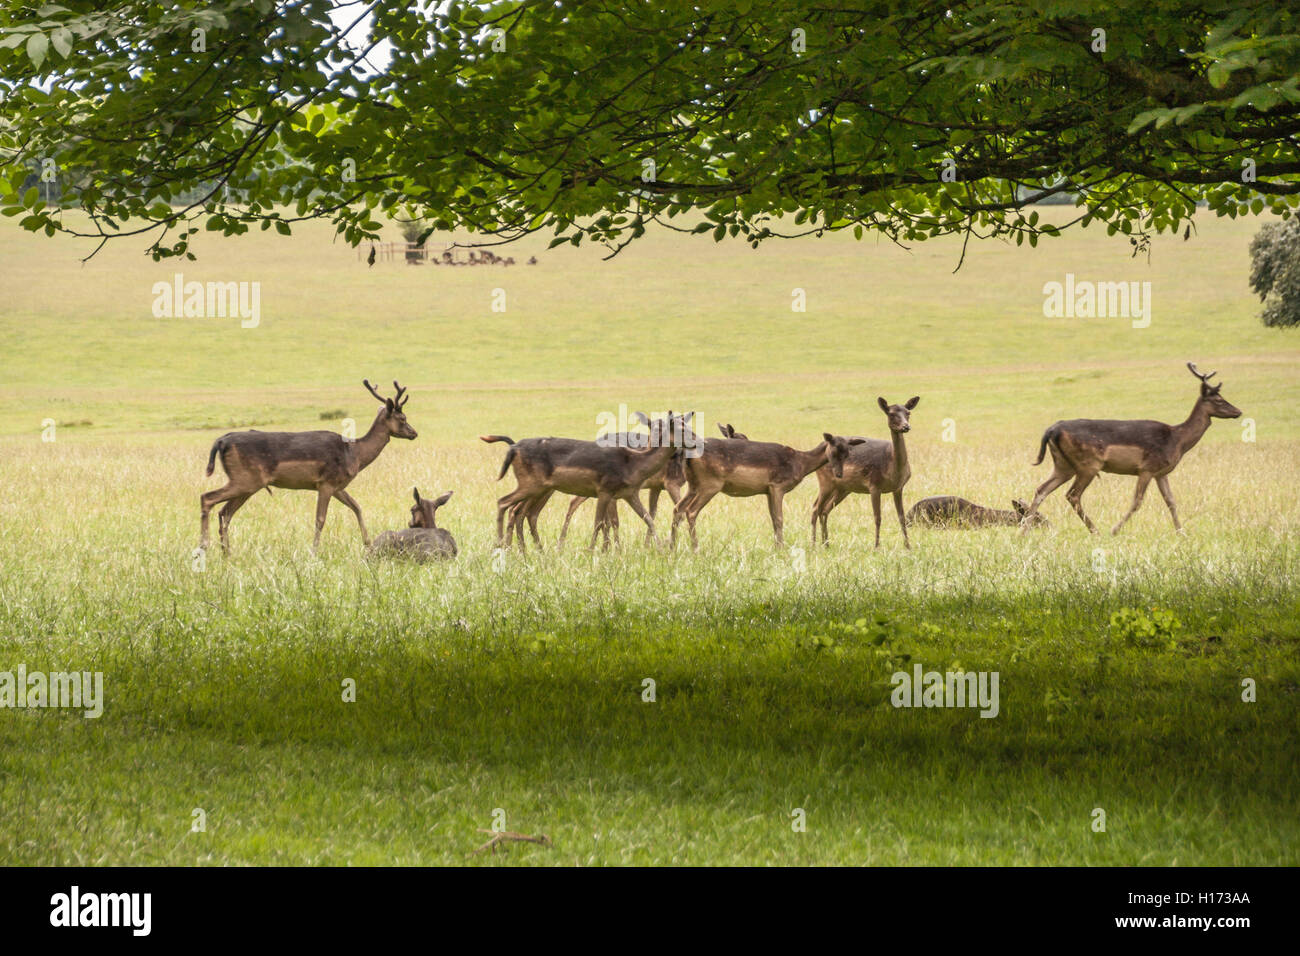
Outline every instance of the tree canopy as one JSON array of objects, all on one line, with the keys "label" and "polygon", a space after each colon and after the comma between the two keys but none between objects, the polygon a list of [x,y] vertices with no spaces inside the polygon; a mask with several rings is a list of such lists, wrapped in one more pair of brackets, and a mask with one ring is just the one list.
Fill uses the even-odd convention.
[{"label": "tree canopy", "polygon": [[[155,258],[187,254],[203,228],[236,235],[254,227],[290,232],[296,220],[327,217],[353,245],[375,237],[386,217],[422,219],[429,230],[470,229],[487,242],[507,242],[540,230],[558,242],[598,241],[617,251],[653,224],[751,241],[845,228],[908,242],[945,234],[1036,241],[1071,225],[1097,223],[1141,246],[1153,234],[1184,229],[1199,204],[1223,215],[1291,210],[1300,195],[1300,14],[1271,0],[1044,0],[964,3],[893,0],[721,2],[375,3],[314,1],[64,3],[8,3],[0,12],[0,210],[30,229],[110,237],[145,236]],[[1041,222],[1032,200],[1064,193],[1076,198],[1069,222]],[[60,203],[32,184],[33,175],[60,185]],[[81,206],[91,217],[64,217],[64,205]]]}]

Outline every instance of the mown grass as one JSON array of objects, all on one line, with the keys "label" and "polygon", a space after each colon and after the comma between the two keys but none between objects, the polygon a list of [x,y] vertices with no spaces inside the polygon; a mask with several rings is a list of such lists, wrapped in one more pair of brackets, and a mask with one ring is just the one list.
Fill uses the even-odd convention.
[{"label": "mown grass", "polygon": [[[1297,349],[1293,336],[1260,327],[1242,287],[1249,225],[1207,222],[1195,242],[1159,245],[1150,265],[1090,234],[1031,251],[981,246],[955,278],[951,244],[906,252],[827,240],[759,252],[658,238],[608,265],[576,252],[513,270],[366,268],[314,231],[291,242],[213,242],[186,275],[264,281],[263,328],[148,317],[153,264],[117,257],[70,268],[67,248],[0,229],[8,298],[0,412],[0,668],[103,670],[106,710],[97,721],[58,711],[0,710],[0,863],[59,863],[728,863],[1295,864],[1300,607],[1296,584]],[[1117,538],[1089,536],[1056,494],[1047,531],[916,532],[906,552],[890,512],[880,551],[871,550],[870,505],[851,499],[832,515],[830,549],[808,546],[812,478],[787,499],[787,549],[775,549],[761,501],[714,501],[700,518],[701,551],[647,549],[628,515],[620,549],[592,556],[581,547],[589,504],[568,550],[494,556],[493,506],[501,447],[477,443],[478,432],[593,434],[600,410],[691,407],[752,434],[810,447],[823,430],[881,434],[875,396],[923,395],[909,440],[914,473],[906,498],[952,492],[1005,508],[1047,475],[1030,465],[1045,424],[1077,413],[1182,419],[1195,393],[1182,360],[1221,370],[1225,394],[1256,422],[1254,443],[1236,422],[1217,422],[1172,478],[1188,534],[1176,538],[1157,494]],[[373,531],[404,524],[410,485],[457,495],[439,517],[463,548],[456,563],[421,567],[364,560],[352,515],[334,508],[318,559],[309,555],[311,496],[289,492],[256,496],[234,522],[235,556],[192,564],[207,447],[227,427],[337,427],[321,412],[371,416],[360,377],[409,383],[416,443],[394,443],[352,487]],[[1158,298],[1152,326],[1042,319],[1040,284],[1069,270],[1103,279],[1152,278]],[[1000,713],[889,707],[890,673],[912,665],[1000,672]],[[1168,608],[1179,629],[1146,645],[1109,626],[1116,610]],[[470,857],[500,808],[509,829],[550,835],[555,845]],[[1104,477],[1084,501],[1105,529],[1128,507],[1131,480]],[[505,284],[512,312],[489,313],[487,294]],[[789,313],[792,286],[809,289],[810,313]],[[561,509],[556,501],[542,523],[553,541]],[[57,441],[39,440],[44,417],[57,419]],[[193,809],[207,811],[207,832],[190,832]],[[1257,702],[1242,702],[1242,679],[1257,682]],[[794,809],[807,811],[807,832],[791,829]],[[1092,831],[1094,809],[1106,810],[1106,833]]]}]

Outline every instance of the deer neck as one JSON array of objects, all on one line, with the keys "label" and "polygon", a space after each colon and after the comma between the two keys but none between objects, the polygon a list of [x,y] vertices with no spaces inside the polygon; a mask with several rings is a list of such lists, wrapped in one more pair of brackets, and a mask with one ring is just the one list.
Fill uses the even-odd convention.
[{"label": "deer neck", "polygon": [[909,469],[908,456],[903,433],[891,429],[891,435],[893,446],[893,458],[892,477],[896,479]]},{"label": "deer neck", "polygon": [[800,475],[801,479],[824,465],[829,461],[830,453],[830,445],[823,440],[817,447],[805,452],[798,452],[799,458]]},{"label": "deer neck", "polygon": [[362,470],[375,460],[387,445],[391,436],[384,424],[385,411],[381,411],[378,415],[365,435],[354,443],[356,457],[357,471]]},{"label": "deer neck", "polygon": [[664,466],[677,450],[676,446],[670,442],[662,445],[657,445],[645,450],[636,453],[637,457],[633,469],[634,477],[639,480],[644,480]]},{"label": "deer neck", "polygon": [[1180,456],[1197,444],[1211,423],[1211,418],[1207,404],[1199,398],[1186,421],[1174,427]]}]

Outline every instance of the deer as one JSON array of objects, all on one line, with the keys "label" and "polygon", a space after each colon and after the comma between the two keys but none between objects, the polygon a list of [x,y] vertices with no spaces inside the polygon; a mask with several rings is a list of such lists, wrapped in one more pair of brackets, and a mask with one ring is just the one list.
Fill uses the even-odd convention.
[{"label": "deer", "polygon": [[1024,527],[1050,493],[1071,478],[1075,479],[1065,497],[1091,534],[1098,531],[1080,504],[1084,491],[1100,472],[1137,476],[1134,499],[1128,511],[1112,530],[1114,536],[1141,506],[1149,483],[1154,478],[1171,515],[1176,534],[1183,532],[1167,476],[1189,450],[1197,444],[1215,418],[1235,419],[1243,413],[1220,395],[1221,385],[1211,385],[1209,380],[1218,373],[1201,374],[1191,361],[1186,366],[1200,382],[1199,395],[1187,419],[1176,426],[1150,420],[1105,420],[1083,419],[1057,421],[1043,433],[1036,465],[1041,464],[1050,449],[1054,465],[1053,474],[1038,488],[1025,520]]},{"label": "deer", "polygon": [[919,402],[919,396],[914,396],[902,405],[891,405],[882,397],[878,397],[878,405],[885,414],[891,435],[890,441],[875,439],[852,439],[850,451],[840,470],[825,468],[818,470],[819,493],[812,508],[812,529],[813,545],[817,543],[817,529],[820,522],[823,545],[828,542],[827,519],[831,511],[851,493],[867,493],[871,495],[875,529],[875,548],[880,547],[881,497],[883,493],[892,493],[906,548],[910,549],[901,491],[910,478],[911,472],[904,436],[910,429],[910,414]]},{"label": "deer", "polygon": [[[957,496],[932,496],[920,500],[907,512],[905,524],[910,527],[918,524],[944,528],[978,528],[992,526],[1018,526],[1028,515],[1029,504],[1019,499],[1012,500],[1013,510],[1006,510],[984,507]],[[1035,526],[1045,526],[1049,523],[1043,515],[1035,514],[1030,523]]]},{"label": "deer", "polygon": [[[617,526],[616,502],[623,499],[647,525],[647,540],[654,539],[654,521],[641,505],[637,493],[644,482],[657,472],[665,469],[670,458],[695,437],[686,423],[695,414],[675,415],[670,412],[666,420],[654,422],[646,448],[638,449],[574,439],[552,438],[526,439],[517,443],[502,435],[479,436],[485,442],[505,442],[510,445],[497,480],[513,467],[518,487],[498,500],[498,546],[508,546],[517,527],[522,548],[523,544],[522,522],[527,517],[535,544],[542,547],[535,523],[538,511],[555,492],[597,498],[597,514],[591,542],[592,549],[603,530],[605,548],[609,547],[610,529]],[[507,538],[504,525],[509,512],[511,532]]]},{"label": "deer", "polygon": [[454,537],[447,531],[436,526],[435,512],[449,501],[453,493],[449,491],[434,500],[422,498],[417,487],[413,487],[415,505],[411,508],[411,519],[408,528],[395,531],[386,531],[376,537],[370,548],[370,553],[413,557],[420,562],[431,558],[444,559],[454,558],[458,552]]},{"label": "deer", "polygon": [[824,432],[822,442],[806,452],[781,444],[737,438],[708,439],[697,457],[684,457],[683,465],[689,491],[674,509],[671,542],[675,546],[678,526],[683,519],[687,521],[693,548],[697,548],[696,519],[707,503],[719,493],[732,497],[766,496],[777,546],[783,546],[783,497],[808,475],[830,462],[841,463],[848,454],[850,439]]},{"label": "deer", "polygon": [[383,404],[365,436],[351,441],[332,431],[281,432],[243,431],[227,433],[216,440],[210,450],[205,474],[212,477],[218,456],[228,479],[224,487],[201,494],[201,527],[200,548],[206,551],[209,541],[209,511],[219,503],[226,502],[219,515],[219,530],[223,553],[229,554],[229,525],[235,513],[258,491],[273,488],[317,491],[316,523],[312,549],[317,551],[331,498],[337,499],[355,514],[365,546],[371,544],[359,505],[345,490],[352,480],[382,452],[392,437],[413,440],[418,436],[407,420],[403,409],[410,395],[394,380],[395,398],[383,398],[367,379],[362,381],[371,394]]},{"label": "deer", "polygon": [[[648,493],[648,512],[652,519],[656,517],[659,498],[662,492],[666,491],[674,507],[680,502],[682,495],[681,490],[685,484],[685,477],[680,456],[670,459],[664,471],[651,476],[642,486]],[[588,498],[575,496],[571,501],[563,523],[558,542],[562,545],[566,537],[569,524],[574,514]],[[736,431],[732,425],[717,423],[723,437],[747,440],[747,436]],[[635,413],[648,427],[650,423],[644,413]],[[616,514],[612,523],[616,536],[618,525]],[[530,526],[535,526],[535,515],[529,517]]]}]

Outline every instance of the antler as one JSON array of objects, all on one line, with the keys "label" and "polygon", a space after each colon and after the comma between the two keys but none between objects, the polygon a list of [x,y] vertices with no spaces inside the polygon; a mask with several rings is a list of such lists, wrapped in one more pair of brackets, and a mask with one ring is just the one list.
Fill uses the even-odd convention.
[{"label": "antler", "polygon": [[1193,375],[1199,379],[1205,384],[1209,385],[1209,379],[1218,373],[1216,372],[1211,372],[1207,374],[1203,374],[1198,371],[1194,363],[1188,361],[1187,366]]},{"label": "antler", "polygon": [[406,395],[406,399],[403,399],[403,394],[407,391],[404,387],[400,386],[395,379],[393,383],[396,390],[396,395],[394,399],[395,407],[402,408],[407,400],[409,400],[409,395]]},{"label": "antler", "polygon": [[363,383],[369,391],[379,402],[387,404],[388,400],[378,393],[375,387],[367,379],[363,379]]}]

